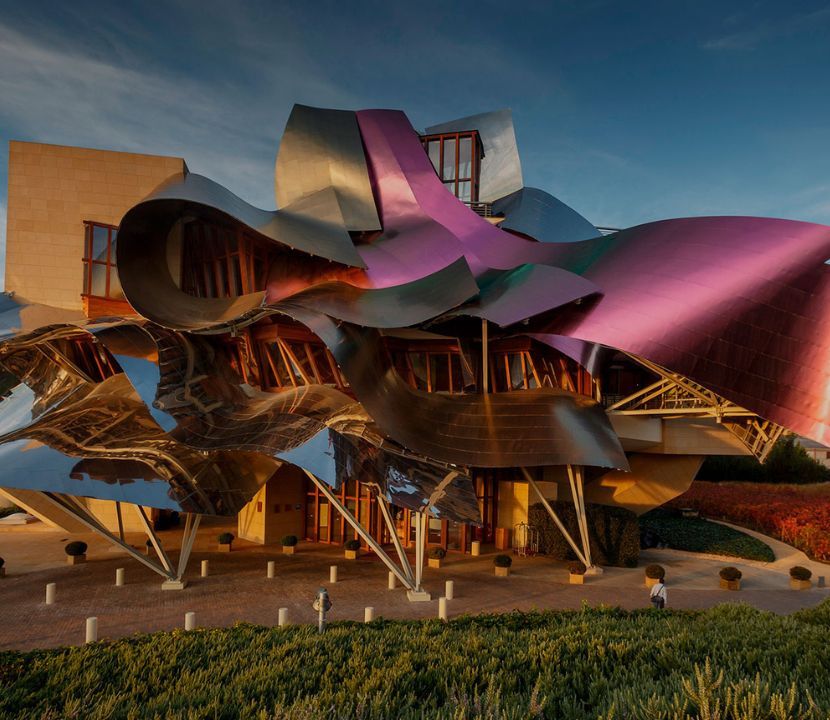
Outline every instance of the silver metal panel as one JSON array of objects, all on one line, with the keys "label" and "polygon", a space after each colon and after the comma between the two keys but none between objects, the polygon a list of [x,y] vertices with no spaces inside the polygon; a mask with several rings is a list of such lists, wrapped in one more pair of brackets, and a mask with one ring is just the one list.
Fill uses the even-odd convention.
[{"label": "silver metal panel", "polygon": [[523,187],[521,164],[517,146],[511,110],[503,109],[446,122],[426,128],[426,134],[436,134],[469,130],[477,130],[480,134],[485,155],[481,162],[479,198],[480,202],[491,202],[517,191]]},{"label": "silver metal panel", "polygon": [[345,227],[352,231],[374,230],[381,229],[369,179],[367,166],[355,112],[295,105],[284,130],[276,160],[275,191],[277,206],[282,209],[293,210],[301,203],[323,190],[331,188],[336,196]]},{"label": "silver metal panel", "polygon": [[598,229],[577,212],[547,192],[536,188],[525,187],[494,202],[492,209],[494,215],[505,214],[505,220],[498,226],[503,229],[517,231],[542,242],[572,242],[591,239],[601,235]]}]

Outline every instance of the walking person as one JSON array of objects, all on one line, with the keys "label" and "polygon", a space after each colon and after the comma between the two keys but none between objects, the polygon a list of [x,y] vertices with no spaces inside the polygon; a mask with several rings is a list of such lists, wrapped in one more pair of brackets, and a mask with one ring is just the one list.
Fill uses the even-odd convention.
[{"label": "walking person", "polygon": [[665,576],[658,580],[658,582],[651,588],[650,595],[650,600],[653,606],[657,609],[664,609],[667,604],[667,592],[665,582]]}]

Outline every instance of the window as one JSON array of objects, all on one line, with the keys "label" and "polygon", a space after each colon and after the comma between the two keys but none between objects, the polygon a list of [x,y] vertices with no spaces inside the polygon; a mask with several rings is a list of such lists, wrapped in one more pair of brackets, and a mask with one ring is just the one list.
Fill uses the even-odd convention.
[{"label": "window", "polygon": [[117,227],[89,221],[85,221],[85,240],[83,260],[84,272],[83,295],[89,297],[123,299],[123,294],[117,274],[115,263],[115,253],[117,234]]},{"label": "window", "polygon": [[477,131],[462,132],[428,136],[422,137],[422,142],[436,172],[448,190],[460,200],[468,204],[478,202],[480,159],[484,156]]},{"label": "window", "polygon": [[291,340],[280,337],[269,339],[258,340],[261,362],[262,390],[316,384],[329,385],[344,389],[347,385],[332,355],[322,344]]}]

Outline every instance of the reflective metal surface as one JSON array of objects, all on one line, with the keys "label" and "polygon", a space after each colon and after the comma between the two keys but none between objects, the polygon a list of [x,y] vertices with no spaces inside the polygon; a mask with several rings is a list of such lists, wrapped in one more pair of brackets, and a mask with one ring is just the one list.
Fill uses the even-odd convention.
[{"label": "reflective metal surface", "polygon": [[596,238],[602,234],[591,223],[577,212],[550,194],[536,188],[524,187],[519,190],[494,202],[492,209],[493,215],[505,215],[505,220],[498,225],[501,229],[517,231],[542,242],[572,242]]},{"label": "reflective metal surface", "polygon": [[520,190],[523,186],[521,163],[517,146],[511,111],[507,108],[446,122],[426,128],[426,135],[473,130],[478,130],[483,145],[484,157],[481,161],[479,201],[484,202],[491,202]]}]

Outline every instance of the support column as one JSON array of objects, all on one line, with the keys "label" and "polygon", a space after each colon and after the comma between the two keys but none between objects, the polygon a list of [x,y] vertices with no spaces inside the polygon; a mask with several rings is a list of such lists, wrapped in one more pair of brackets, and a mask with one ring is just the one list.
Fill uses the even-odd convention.
[{"label": "support column", "polygon": [[408,590],[415,590],[415,585],[405,572],[394,563],[381,546],[334,494],[326,483],[320,480],[308,470],[303,470],[312,482],[328,500],[331,505],[340,512],[347,522],[372,549],[387,567]]},{"label": "support column", "polygon": [[567,470],[579,529],[580,533],[585,560],[582,560],[586,567],[586,574],[602,574],[602,569],[592,563],[590,547],[590,540],[584,494],[583,467],[567,465]]},{"label": "support column", "polygon": [[386,497],[384,497],[381,490],[377,489],[376,495],[377,503],[384,521],[388,530],[401,564],[401,568],[414,585],[416,584],[411,565],[403,547],[393,520]]},{"label": "support column", "polygon": [[421,588],[421,582],[423,573],[427,532],[428,511],[414,512],[416,521],[416,543],[415,566],[415,588],[407,593],[408,599],[414,602],[431,600],[431,595]]},{"label": "support column", "polygon": [[489,362],[488,339],[488,326],[486,318],[482,318],[481,322],[482,326],[482,393],[487,394],[489,390]]}]

